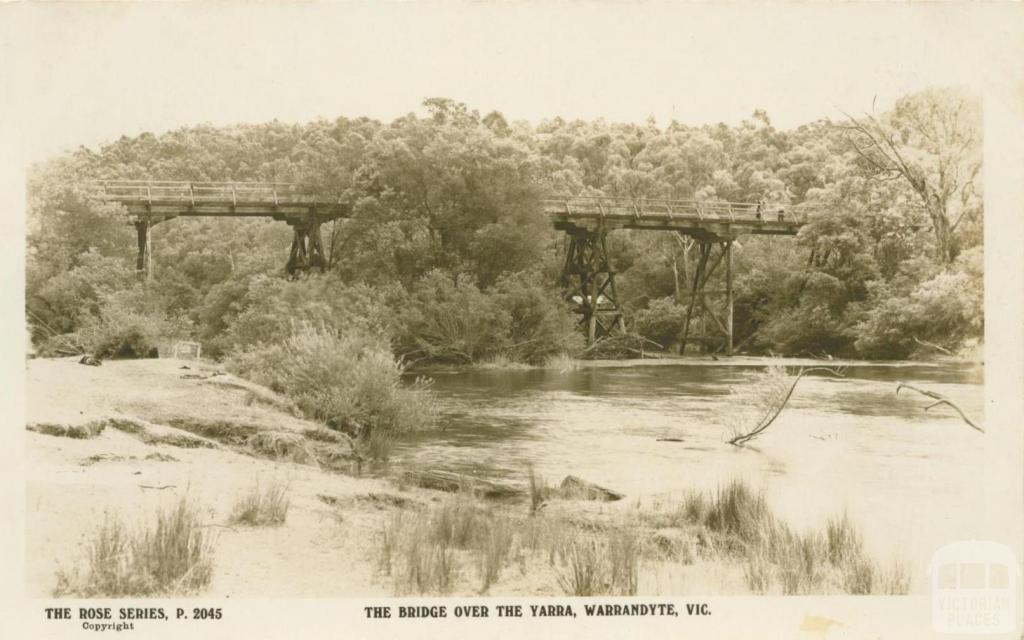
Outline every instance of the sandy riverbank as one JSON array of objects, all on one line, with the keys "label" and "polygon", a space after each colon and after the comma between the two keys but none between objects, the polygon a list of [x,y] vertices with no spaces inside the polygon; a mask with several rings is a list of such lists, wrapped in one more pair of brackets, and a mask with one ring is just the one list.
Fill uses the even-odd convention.
[{"label": "sandy riverbank", "polygon": [[[59,572],[81,566],[97,526],[112,515],[137,528],[151,522],[156,511],[187,495],[199,505],[203,523],[216,537],[212,579],[197,595],[217,597],[248,596],[328,597],[409,594],[420,591],[458,595],[560,595],[573,588],[565,582],[581,549],[607,552],[624,544],[620,555],[636,560],[634,591],[640,594],[741,594],[753,591],[782,592],[782,578],[752,586],[750,560],[737,554],[736,532],[710,531],[704,503],[691,518],[692,505],[662,503],[656,496],[630,496],[620,502],[592,502],[551,494],[535,515],[527,498],[497,504],[421,489],[383,479],[354,477],[350,450],[322,427],[301,418],[287,399],[226,373],[214,365],[172,360],[107,361],[100,367],[81,366],[73,359],[28,361],[27,589],[35,597],[53,593]],[[286,484],[290,507],[281,526],[253,527],[231,523],[232,507],[255,484]],[[410,576],[411,549],[418,536],[435,541],[426,547],[428,564],[441,559],[447,579],[418,586]],[[474,543],[437,547],[437,530],[449,517],[471,529]],[[839,570],[824,567],[808,590],[841,593],[844,578]],[[495,580],[481,581],[488,554],[496,554],[499,572]],[[776,569],[758,564],[762,579]],[[772,544],[799,543],[785,535]],[[885,588],[880,576],[875,588]]]}]

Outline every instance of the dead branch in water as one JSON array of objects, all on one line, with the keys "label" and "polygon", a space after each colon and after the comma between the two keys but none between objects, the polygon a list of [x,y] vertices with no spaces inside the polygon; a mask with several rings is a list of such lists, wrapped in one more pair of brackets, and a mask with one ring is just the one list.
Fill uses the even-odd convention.
[{"label": "dead branch in water", "polygon": [[793,381],[784,397],[773,406],[769,407],[766,414],[760,419],[754,428],[729,440],[729,444],[740,446],[761,434],[774,422],[788,402],[801,378],[807,374],[818,371],[827,373],[839,377],[844,377],[842,369],[823,367],[811,367],[805,369],[801,369]]},{"label": "dead branch in water", "polygon": [[948,405],[958,412],[962,419],[970,426],[980,432],[985,433],[984,429],[973,421],[959,406],[941,394],[931,391],[919,388],[909,384],[903,383],[898,383],[896,391],[897,396],[902,388],[908,388],[936,401],[925,407],[925,411],[942,404]]},{"label": "dead branch in water", "polygon": [[951,356],[954,354],[948,349],[939,345],[926,341],[920,339],[915,336],[912,336],[913,339],[917,344],[934,349]]},{"label": "dead branch in water", "polygon": [[661,344],[634,333],[626,333],[618,335],[602,337],[578,353],[578,358],[585,359],[596,353],[600,356],[611,357],[628,353],[637,355],[642,358],[646,357],[645,345],[650,345],[656,348],[656,353],[663,353],[665,349]]}]

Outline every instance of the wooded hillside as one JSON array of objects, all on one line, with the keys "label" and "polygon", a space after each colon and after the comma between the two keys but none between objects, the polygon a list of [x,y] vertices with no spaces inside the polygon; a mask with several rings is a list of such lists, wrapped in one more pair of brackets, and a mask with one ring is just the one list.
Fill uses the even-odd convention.
[{"label": "wooded hillside", "polygon": [[[28,318],[37,347],[49,353],[107,345],[192,337],[214,357],[232,357],[293,336],[297,327],[374,336],[373,344],[407,361],[473,362],[498,357],[531,363],[582,348],[574,318],[558,290],[562,239],[539,210],[538,199],[548,192],[822,205],[797,238],[741,238],[735,253],[735,328],[740,352],[899,358],[957,351],[983,335],[981,129],[979,104],[955,89],[942,89],[906,96],[885,112],[815,122],[787,131],[776,129],[762,110],[738,126],[550,120],[531,125],[445,99],[426,99],[423,112],[385,123],[363,118],[216,127],[204,125],[119,140],[97,149],[82,149],[33,168],[29,181]],[[153,233],[154,281],[143,283],[134,273],[135,234],[119,207],[98,200],[87,181],[112,178],[211,181],[292,181],[351,203],[355,216],[325,228],[330,273],[289,282],[282,271],[291,237],[289,227],[268,220],[178,219],[157,225]],[[686,242],[669,233],[618,231],[608,237],[628,328],[670,349],[682,330],[691,257]]]}]

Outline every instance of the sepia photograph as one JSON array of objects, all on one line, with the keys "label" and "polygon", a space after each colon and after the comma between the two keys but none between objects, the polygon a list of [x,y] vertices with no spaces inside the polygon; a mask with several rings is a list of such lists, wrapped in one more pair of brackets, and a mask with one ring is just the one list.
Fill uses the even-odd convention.
[{"label": "sepia photograph", "polygon": [[[1020,49],[1021,12],[1002,6],[411,3],[0,5],[11,92],[3,103],[24,227],[10,233],[19,288],[8,294],[7,338],[17,343],[9,368],[23,390],[23,418],[8,420],[19,439],[3,445],[22,463],[6,489],[21,504],[18,583],[6,585],[49,638],[104,631],[214,636],[287,613],[290,599],[344,599],[355,613],[335,617],[324,638],[378,619],[429,619],[433,632],[478,635],[454,617],[523,617],[539,632],[549,620],[651,617],[672,619],[671,633],[719,637],[700,617],[757,631],[757,607],[789,602],[803,612],[795,627],[763,630],[763,637],[930,637],[929,633],[1020,633],[1022,451],[1019,200],[1012,213],[988,198],[1005,178],[992,145],[1020,139],[1021,78],[1006,56]],[[850,608],[888,605],[912,636],[884,634],[886,618],[812,613],[816,595]],[[373,621],[373,634],[392,635],[399,628]]]}]

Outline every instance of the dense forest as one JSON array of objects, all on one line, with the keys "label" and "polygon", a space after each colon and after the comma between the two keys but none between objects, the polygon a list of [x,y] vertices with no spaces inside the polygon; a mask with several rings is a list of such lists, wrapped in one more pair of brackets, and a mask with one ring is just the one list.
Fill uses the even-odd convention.
[{"label": "dense forest", "polygon": [[[370,350],[401,362],[464,364],[498,359],[528,363],[580,352],[583,340],[558,285],[564,240],[540,211],[538,200],[548,192],[818,205],[820,209],[794,238],[743,237],[734,253],[736,341],[742,353],[877,358],[921,357],[959,352],[982,337],[982,206],[980,105],[957,89],[937,89],[902,97],[889,111],[813,122],[788,131],[776,129],[762,110],[737,126],[550,120],[531,125],[445,99],[426,99],[423,111],[386,123],[364,118],[217,127],[203,125],[121,139],[96,149],[80,149],[32,168],[28,184],[27,314],[35,347],[40,353],[100,352],[105,354],[187,338],[201,342],[204,354],[256,370],[255,358],[287,360],[289,351],[343,342],[355,364]],[[292,231],[271,220],[184,218],[157,225],[153,232],[154,278],[147,283],[134,272],[135,236],[120,205],[103,202],[90,180],[115,178],[208,181],[270,181],[298,183],[350,203],[355,215],[325,227],[328,273],[291,280],[283,273]],[[628,329],[670,350],[679,342],[688,294],[685,282],[693,261],[686,242],[670,233],[616,231],[608,237]]]}]

